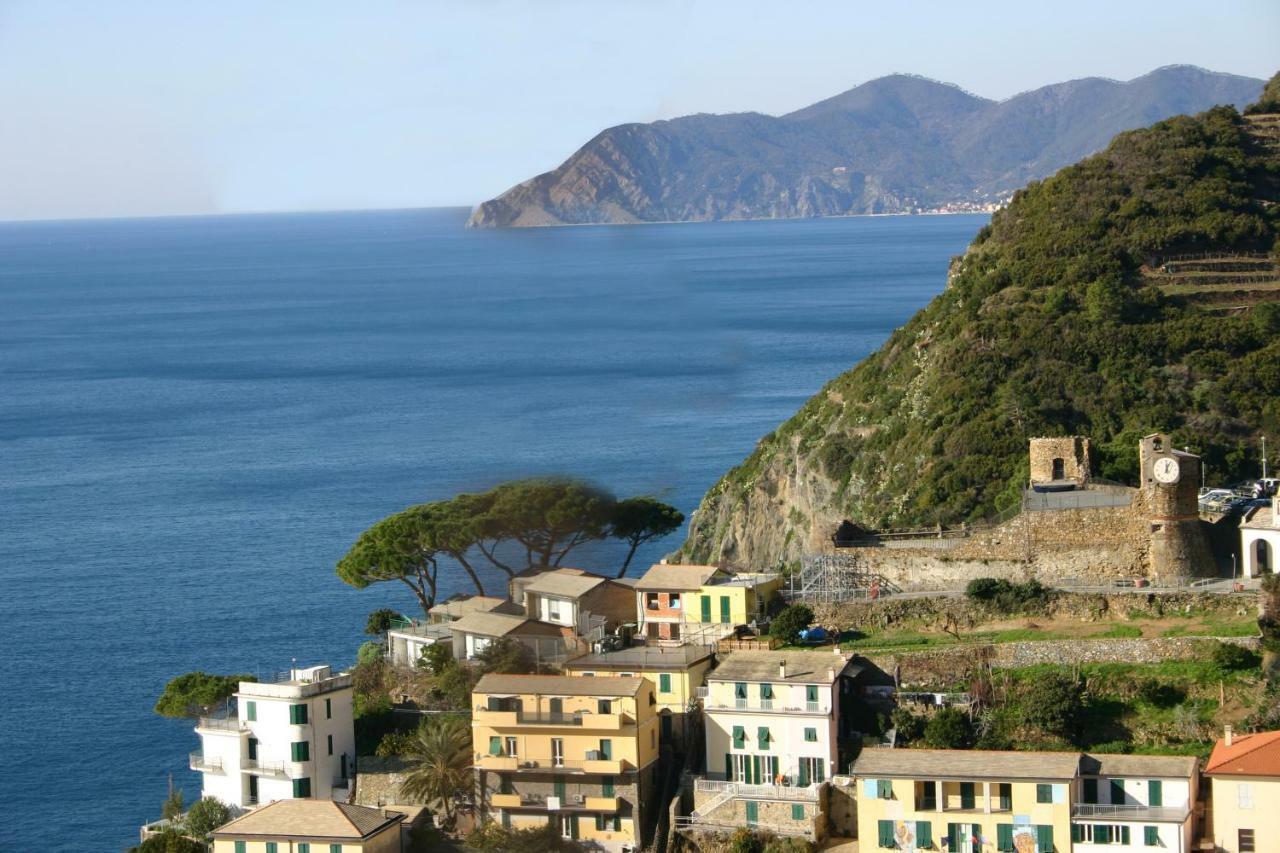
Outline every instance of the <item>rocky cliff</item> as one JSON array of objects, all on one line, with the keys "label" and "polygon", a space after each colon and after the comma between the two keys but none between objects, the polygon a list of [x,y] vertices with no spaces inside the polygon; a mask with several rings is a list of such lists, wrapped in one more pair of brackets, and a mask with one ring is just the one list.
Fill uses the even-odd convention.
[{"label": "rocky cliff", "polygon": [[[1138,437],[1159,429],[1204,456],[1213,482],[1230,482],[1255,473],[1256,435],[1280,429],[1280,276],[1242,275],[1239,283],[1168,284],[1163,259],[1179,254],[1280,258],[1280,140],[1266,117],[1243,117],[1231,108],[1218,108],[1196,117],[1179,117],[1119,136],[1105,151],[1019,192],[952,264],[946,289],[865,361],[832,381],[707,493],[693,518],[681,558],[770,566],[821,548],[845,518],[872,527],[975,521],[1017,506],[1027,475],[1027,440],[1036,435],[1089,435],[1095,449],[1095,474],[1117,481],[1136,481]],[[1199,293],[1221,287],[1237,295],[1229,311]]]},{"label": "rocky cliff", "polygon": [[779,118],[760,114],[697,115],[646,124],[626,124],[603,131],[554,170],[537,176],[478,206],[469,223],[476,227],[516,227],[584,223],[622,223],[804,217],[908,211],[956,203],[987,204],[1102,147],[1115,133],[1177,114],[1228,103],[1240,106],[1259,95],[1263,81],[1175,65],[1125,83],[1093,78],[1044,87],[1000,102],[971,95],[954,86],[905,75],[887,76]]}]

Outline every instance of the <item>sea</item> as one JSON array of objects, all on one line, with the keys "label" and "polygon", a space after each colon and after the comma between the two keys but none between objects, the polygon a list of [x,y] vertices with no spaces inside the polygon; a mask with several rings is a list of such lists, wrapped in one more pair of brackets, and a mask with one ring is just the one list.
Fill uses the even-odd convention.
[{"label": "sea", "polygon": [[[334,564],[369,524],[406,506],[528,475],[563,474],[589,479],[623,496],[654,495],[690,513],[708,488],[828,380],[855,364],[943,288],[947,264],[987,220],[985,215],[877,217],[495,231],[464,229],[465,209],[420,210],[0,224],[0,847],[0,851],[119,851],[137,842],[139,825],[157,818],[170,784],[196,800],[201,786],[186,757],[200,745],[188,721],[160,718],[151,708],[168,678],[187,671],[270,673],[297,664],[351,665],[369,612],[382,606],[415,612],[409,592],[389,583],[357,591],[338,580]],[[620,547],[581,548],[568,563],[609,572],[621,563]],[[632,571],[641,571],[682,542],[681,533],[641,549]],[[441,593],[467,590],[458,572],[445,567]]]}]

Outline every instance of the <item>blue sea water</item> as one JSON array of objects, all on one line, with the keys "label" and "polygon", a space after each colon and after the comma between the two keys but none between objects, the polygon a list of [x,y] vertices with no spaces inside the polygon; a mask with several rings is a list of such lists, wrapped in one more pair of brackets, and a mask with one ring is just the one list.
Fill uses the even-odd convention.
[{"label": "blue sea water", "polygon": [[[522,475],[553,472],[589,477],[624,495],[652,492],[690,512],[703,492],[826,381],[871,351],[943,287],[946,263],[987,219],[983,216],[869,218],[492,232],[463,230],[466,210],[440,210],[0,225],[0,770],[0,851],[114,851],[134,842],[138,825],[157,816],[170,775],[191,800],[199,795],[199,777],[187,769],[186,755],[200,746],[188,723],[158,718],[150,709],[166,679],[188,670],[267,672],[298,662],[351,663],[367,612],[380,606],[415,607],[402,588],[348,589],[332,566],[365,525],[394,510]],[[571,561],[589,568],[616,566],[619,550],[602,546]],[[639,569],[679,544],[675,535],[637,555]],[[464,588],[452,574],[444,590]]]}]

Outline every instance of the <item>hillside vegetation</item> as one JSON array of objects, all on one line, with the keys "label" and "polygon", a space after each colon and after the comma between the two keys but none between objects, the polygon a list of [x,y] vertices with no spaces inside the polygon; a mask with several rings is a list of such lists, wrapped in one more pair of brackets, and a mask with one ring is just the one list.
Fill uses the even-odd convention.
[{"label": "hillside vegetation", "polygon": [[947,289],[855,368],[832,381],[706,494],[681,555],[692,560],[724,559],[762,565],[792,560],[847,518],[873,527],[977,520],[1016,504],[1026,477],[1026,441],[1040,435],[1085,434],[1094,441],[1096,473],[1113,480],[1135,482],[1138,437],[1160,429],[1204,456],[1214,481],[1230,481],[1256,474],[1256,436],[1280,430],[1280,307],[1273,289],[1236,311],[1213,310],[1152,283],[1141,273],[1178,254],[1280,256],[1280,152],[1254,118],[1223,106],[1194,117],[1180,116],[1119,136],[1102,152],[1020,191],[952,264]]},{"label": "hillside vegetation", "polygon": [[904,74],[875,79],[841,94],[780,117],[751,112],[725,115],[698,114],[664,121],[626,124],[604,130],[553,170],[531,178],[477,208],[470,224],[481,227],[514,227],[580,223],[619,223],[800,217],[895,212],[953,204],[984,204],[1003,198],[1016,189],[1102,148],[1116,133],[1219,104],[1243,105],[1258,96],[1261,80],[1172,65],[1127,82],[1090,77],[1042,87],[996,102],[947,84]]}]

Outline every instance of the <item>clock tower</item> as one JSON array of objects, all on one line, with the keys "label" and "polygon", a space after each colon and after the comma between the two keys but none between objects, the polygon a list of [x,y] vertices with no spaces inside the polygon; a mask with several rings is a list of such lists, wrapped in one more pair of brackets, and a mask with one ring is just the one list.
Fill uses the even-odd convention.
[{"label": "clock tower", "polygon": [[1198,496],[1202,481],[1202,466],[1199,456],[1174,448],[1168,435],[1153,434],[1141,439],[1139,454],[1141,485],[1148,512],[1150,528],[1150,572],[1153,579],[1168,581],[1189,579],[1216,575],[1217,570],[1199,517]]}]

